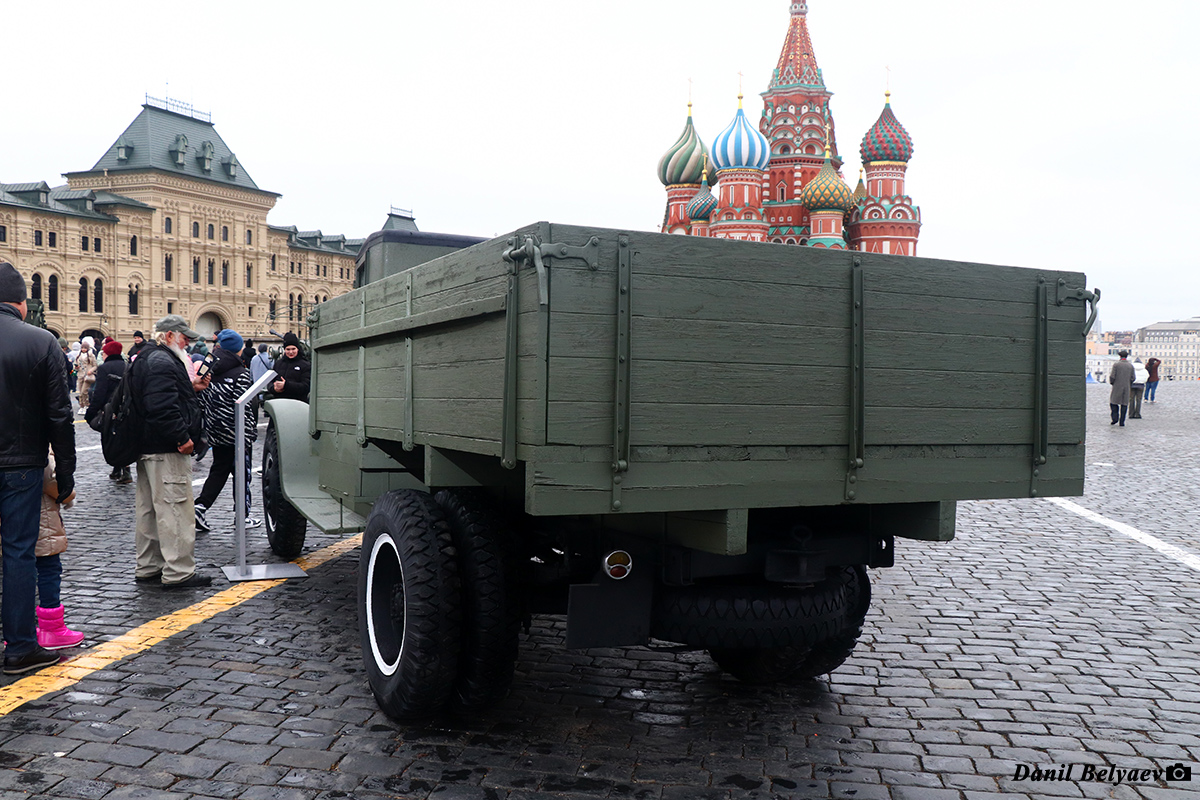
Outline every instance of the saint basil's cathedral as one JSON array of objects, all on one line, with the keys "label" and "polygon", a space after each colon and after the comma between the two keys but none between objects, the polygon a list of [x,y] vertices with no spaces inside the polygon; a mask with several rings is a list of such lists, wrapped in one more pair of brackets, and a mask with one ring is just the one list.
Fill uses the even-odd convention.
[{"label": "saint basil's cathedral", "polygon": [[905,172],[913,151],[913,141],[892,112],[889,93],[880,117],[863,138],[860,150],[863,167],[856,190],[851,191],[838,172],[844,163],[838,153],[828,91],[816,60],[807,23],[808,2],[791,2],[789,31],[767,92],[763,93],[764,106],[757,130],[748,122],[740,103],[734,119],[713,141],[711,151],[697,135],[690,112],[682,135],[660,160],[658,171],[668,195],[662,232],[915,256],[920,226],[920,211],[905,192]]}]

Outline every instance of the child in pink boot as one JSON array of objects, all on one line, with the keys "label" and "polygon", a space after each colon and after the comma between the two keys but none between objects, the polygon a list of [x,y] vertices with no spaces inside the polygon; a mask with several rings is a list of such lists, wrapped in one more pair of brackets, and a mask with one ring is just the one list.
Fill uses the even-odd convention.
[{"label": "child in pink boot", "polygon": [[[52,452],[44,474],[44,480],[39,537],[35,548],[38,592],[38,606],[36,610],[38,619],[37,638],[39,646],[52,651],[77,646],[84,638],[84,634],[67,628],[64,619],[64,610],[60,598],[62,568],[59,554],[65,551],[68,545],[59,505],[56,501],[58,490],[54,475],[55,462]],[[62,505],[69,508],[76,496],[73,491]]]}]

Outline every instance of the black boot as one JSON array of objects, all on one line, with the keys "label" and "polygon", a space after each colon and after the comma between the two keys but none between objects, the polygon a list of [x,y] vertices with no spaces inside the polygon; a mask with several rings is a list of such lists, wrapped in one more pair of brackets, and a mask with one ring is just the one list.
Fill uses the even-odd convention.
[{"label": "black boot", "polygon": [[131,470],[130,466],[126,466],[115,471],[119,473],[116,482],[119,484],[129,484],[133,482],[133,478],[131,474]]}]

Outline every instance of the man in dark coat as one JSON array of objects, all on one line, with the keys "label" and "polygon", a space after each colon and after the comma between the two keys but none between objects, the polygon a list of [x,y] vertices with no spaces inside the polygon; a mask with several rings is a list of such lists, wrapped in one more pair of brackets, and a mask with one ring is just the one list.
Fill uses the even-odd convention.
[{"label": "man in dark coat", "polygon": [[137,356],[146,344],[142,331],[139,330],[134,332],[132,337],[133,343],[127,355],[129,360],[131,360]]},{"label": "man in dark coat", "polygon": [[25,280],[10,263],[0,261],[0,542],[3,552],[3,584],[0,602],[0,633],[6,642],[3,661],[3,674],[20,674],[58,662],[57,654],[38,646],[35,617],[36,560],[35,551],[39,533],[43,479],[51,447],[56,460],[55,475],[61,504],[73,491],[76,460],[73,415],[67,379],[68,366],[54,334],[24,323],[27,312]]},{"label": "man in dark coat", "polygon": [[1124,427],[1132,392],[1132,388],[1135,378],[1135,368],[1127,359],[1129,351],[1121,350],[1118,354],[1120,359],[1113,367],[1109,376],[1109,382],[1113,387],[1110,393],[1111,424]]},{"label": "man in dark coat", "polygon": [[311,377],[311,363],[300,356],[300,340],[294,333],[288,332],[283,337],[284,348],[282,357],[274,362],[273,368],[279,377],[271,384],[269,393],[272,398],[295,399],[308,402]]},{"label": "man in dark coat", "polygon": [[[126,363],[122,356],[123,345],[116,341],[111,341],[102,348],[105,359],[96,372],[96,379],[92,391],[91,401],[85,413],[85,422],[98,431],[99,419],[103,414],[106,405],[125,373]],[[127,485],[133,481],[130,466],[114,467],[108,478]]]},{"label": "man in dark coat", "polygon": [[[214,351],[210,385],[199,394],[203,411],[205,433],[212,452],[212,462],[209,473],[200,495],[195,502],[195,526],[198,531],[211,530],[206,514],[222,491],[228,478],[234,474],[236,455],[236,400],[253,385],[250,372],[242,363],[239,353],[243,348],[241,335],[227,328],[218,334]],[[250,517],[250,467],[252,460],[252,446],[257,434],[257,408],[248,402],[244,427],[246,492],[244,513],[247,527],[255,527],[261,524],[261,520]]]},{"label": "man in dark coat", "polygon": [[196,392],[208,387],[209,377],[191,379],[185,364],[187,343],[200,337],[179,315],[169,315],[156,322],[154,344],[147,344],[129,368],[125,379],[129,381],[141,423],[141,455],[138,460],[136,506],[136,556],[135,581],[142,583],[158,581],[167,589],[209,586],[213,579],[196,571],[194,552],[195,535],[191,459],[194,450],[203,447],[202,413]]}]

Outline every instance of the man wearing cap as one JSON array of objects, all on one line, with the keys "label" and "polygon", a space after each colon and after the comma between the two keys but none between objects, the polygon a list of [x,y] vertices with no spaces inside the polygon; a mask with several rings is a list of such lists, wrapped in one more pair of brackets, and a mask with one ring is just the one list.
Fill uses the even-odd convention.
[{"label": "man wearing cap", "polygon": [[[222,491],[228,478],[234,474],[236,454],[236,431],[235,416],[237,399],[251,388],[253,382],[249,371],[243,364],[239,355],[244,346],[242,338],[236,331],[225,329],[217,335],[211,374],[211,385],[199,394],[204,414],[204,429],[212,454],[212,465],[200,495],[195,502],[195,527],[197,531],[211,531],[207,513]],[[248,403],[244,430],[246,490],[244,510],[235,509],[235,513],[244,513],[247,527],[256,527],[262,520],[250,517],[250,467],[252,460],[252,446],[257,434],[257,409]]]},{"label": "man wearing cap", "polygon": [[0,604],[0,632],[5,642],[3,673],[19,674],[58,662],[58,656],[37,644],[35,607],[36,567],[35,548],[39,533],[43,479],[49,449],[53,448],[59,502],[64,502],[73,491],[76,460],[73,416],[67,379],[67,363],[53,333],[23,323],[27,313],[25,280],[11,264],[0,260],[0,542],[3,552],[3,583]]},{"label": "man wearing cap", "polygon": [[136,360],[128,367],[127,376],[142,423],[141,455],[138,460],[136,496],[136,557],[135,580],[140,583],[160,582],[167,590],[211,585],[211,577],[197,572],[194,555],[194,516],[191,455],[203,442],[202,415],[196,392],[207,387],[209,378],[189,379],[186,349],[188,343],[201,337],[178,315],[169,315],[156,322],[154,343],[147,343]]},{"label": "man wearing cap", "polygon": [[273,368],[280,376],[270,384],[270,396],[278,398],[295,399],[308,402],[311,376],[311,363],[300,356],[300,340],[294,333],[288,332],[282,337],[284,345],[283,356],[275,361]]},{"label": "man wearing cap", "polygon": [[1132,392],[1132,388],[1135,378],[1135,370],[1133,366],[1127,359],[1129,354],[1127,350],[1120,350],[1118,354],[1120,359],[1113,367],[1109,376],[1109,381],[1113,387],[1110,393],[1111,424],[1124,427]]}]

